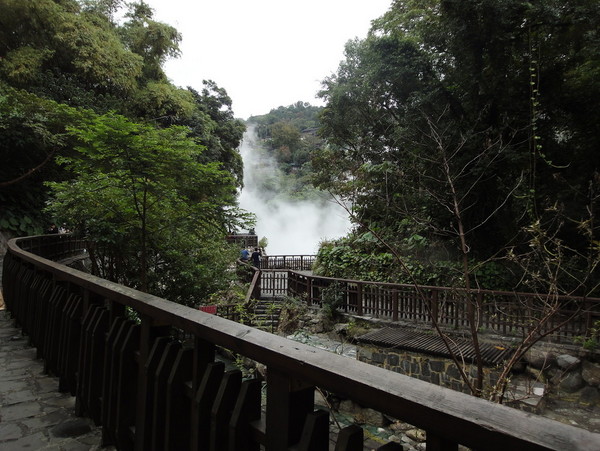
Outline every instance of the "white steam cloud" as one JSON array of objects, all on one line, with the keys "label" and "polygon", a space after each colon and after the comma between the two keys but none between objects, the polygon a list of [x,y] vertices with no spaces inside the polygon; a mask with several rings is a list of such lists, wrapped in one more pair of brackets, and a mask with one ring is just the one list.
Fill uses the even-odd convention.
[{"label": "white steam cloud", "polygon": [[239,197],[240,207],[257,215],[256,232],[259,238],[266,237],[268,241],[266,252],[270,255],[303,255],[316,254],[320,241],[341,237],[349,232],[350,223],[347,212],[333,200],[325,201],[285,201],[278,197],[279,187],[277,175],[279,171],[274,161],[259,148],[253,126],[249,126],[240,148],[240,152],[244,162],[244,187]]}]

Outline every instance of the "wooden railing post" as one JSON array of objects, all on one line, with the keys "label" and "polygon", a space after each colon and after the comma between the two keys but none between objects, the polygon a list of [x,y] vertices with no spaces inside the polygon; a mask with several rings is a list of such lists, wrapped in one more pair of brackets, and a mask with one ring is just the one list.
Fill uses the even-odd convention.
[{"label": "wooden railing post", "polygon": [[[458,442],[472,449],[598,449],[600,435],[483,400],[298,343],[152,296],[29,254],[28,250],[37,249],[50,259],[78,249],[69,237],[49,237],[47,243],[39,238],[10,240],[3,270],[7,307],[40,344],[49,368],[63,378],[60,385],[71,388],[73,342],[80,335],[79,367],[76,375],[77,413],[89,415],[97,424],[102,423],[104,444],[114,443],[121,449],[189,449],[240,449],[276,451],[289,449],[302,450],[327,449],[328,420],[323,412],[314,412],[314,385],[427,431],[427,450],[456,451]],[[261,416],[260,397],[261,381],[241,382],[240,371],[224,373],[224,363],[213,363],[215,348],[222,348],[265,365],[267,369],[267,415]],[[356,287],[357,314],[372,313],[364,298],[382,299],[377,290],[392,289],[393,316],[399,316],[399,309],[421,321],[427,321],[422,303],[404,308],[395,302],[406,297],[397,287],[408,290],[406,285],[383,284],[341,280]],[[505,292],[439,292],[448,289],[440,288],[431,293],[431,315],[447,317],[439,305],[443,299],[460,304],[461,313],[453,316],[460,322],[466,321],[466,301],[473,309],[477,295],[510,296]],[[314,303],[320,287],[335,283],[335,279],[296,274],[298,291],[306,293],[307,302]],[[358,430],[341,432],[337,449],[362,449]],[[600,298],[564,298],[565,302],[588,302],[594,305],[587,310],[596,314]],[[195,340],[196,349],[182,348],[182,343],[170,336],[171,332]],[[134,310],[141,320],[139,324],[124,317],[127,308]],[[43,318],[44,330],[37,333],[38,315]],[[400,444],[387,444],[377,449],[399,448]],[[586,317],[582,315],[576,325],[583,328]],[[179,411],[186,417],[180,425],[177,421]],[[526,313],[521,310],[516,316],[520,321]],[[43,306],[39,304],[38,295],[43,292]],[[80,332],[74,329],[81,322]]]},{"label": "wooden railing post", "polygon": [[431,314],[431,321],[432,325],[436,324],[439,320],[439,291],[435,289],[433,289],[431,295],[431,302],[430,306]]},{"label": "wooden railing post", "polygon": [[591,330],[594,324],[593,317],[592,307],[592,303],[588,300],[584,299],[582,303],[585,314],[584,336],[589,337],[591,333]]},{"label": "wooden railing post", "polygon": [[229,434],[229,449],[237,451],[260,451],[260,444],[256,441],[252,439],[252,428],[251,424],[254,422],[260,422],[261,416],[261,382],[257,379],[253,379],[242,382],[239,396],[230,418],[228,436]]},{"label": "wooden railing post", "polygon": [[149,375],[148,365],[152,365],[157,362],[158,358],[156,355],[154,361],[150,360],[155,345],[158,338],[163,340],[156,351],[158,356],[166,346],[169,327],[164,326],[160,327],[155,325],[154,319],[145,315],[141,315],[140,328],[140,344],[138,357],[137,380],[138,391],[136,402],[135,439],[135,450],[141,450],[148,449],[148,425],[151,424],[151,407],[152,399],[149,395],[152,391],[151,383],[152,379]]},{"label": "wooden railing post", "polygon": [[210,445],[211,410],[222,380],[224,373],[224,362],[213,362],[207,366],[199,385],[198,390],[193,393],[192,406],[193,411],[192,420],[191,451],[198,451],[207,450]]},{"label": "wooden railing post", "polygon": [[454,442],[447,440],[428,431],[427,430],[426,439],[426,447],[427,451],[458,451],[458,444]]},{"label": "wooden railing post", "polygon": [[363,284],[359,282],[357,284],[357,315],[359,316],[363,316]]},{"label": "wooden railing post", "polygon": [[190,439],[189,432],[191,428],[191,421],[190,414],[192,410],[191,397],[186,396],[186,388],[187,382],[191,380],[193,372],[193,365],[194,349],[182,347],[179,351],[178,355],[175,361],[167,382],[167,394],[165,428],[165,449],[180,450],[186,450],[190,445]]},{"label": "wooden railing post", "polygon": [[478,330],[482,325],[483,318],[482,317],[483,307],[482,309],[483,303],[483,295],[481,291],[477,292],[475,308],[476,306],[476,310],[475,315],[477,321],[477,325],[476,326]]},{"label": "wooden railing post", "polygon": [[306,417],[310,413],[314,411],[314,387],[294,379],[288,374],[277,369],[270,367],[268,369],[266,427],[267,442],[266,447],[267,451],[275,451],[287,449],[291,445],[296,443],[300,440]]},{"label": "wooden railing post", "polygon": [[[168,343],[170,343],[170,338],[166,337],[158,337],[154,341],[148,357],[144,364],[140,366],[139,371],[143,371],[143,375],[139,376],[139,389],[137,401],[137,406],[138,414],[136,418],[135,441],[134,449],[137,451],[143,451],[147,449],[151,449],[153,413],[155,396],[154,383],[156,370],[162,358]],[[144,331],[144,326],[141,332],[148,337],[148,330]]]}]

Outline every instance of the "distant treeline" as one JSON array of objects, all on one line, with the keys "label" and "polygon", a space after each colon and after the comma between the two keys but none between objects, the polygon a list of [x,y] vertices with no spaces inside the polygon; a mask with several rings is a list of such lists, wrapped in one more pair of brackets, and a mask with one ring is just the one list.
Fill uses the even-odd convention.
[{"label": "distant treeline", "polygon": [[308,103],[299,101],[294,104],[286,107],[280,106],[276,109],[272,109],[267,115],[249,117],[248,122],[254,124],[257,135],[286,173],[298,171],[306,174],[311,169],[305,165],[310,163],[311,153],[324,144],[323,140],[317,137],[317,132],[319,125],[318,117],[323,107],[312,106]]}]

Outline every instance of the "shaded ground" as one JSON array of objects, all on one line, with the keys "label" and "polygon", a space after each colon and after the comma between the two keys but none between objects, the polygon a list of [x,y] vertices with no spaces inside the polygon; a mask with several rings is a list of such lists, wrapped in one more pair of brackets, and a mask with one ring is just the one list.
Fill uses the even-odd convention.
[{"label": "shaded ground", "polygon": [[36,360],[36,350],[28,345],[27,340],[13,324],[7,313],[0,311],[0,450],[12,451],[45,449],[54,451],[115,450],[111,447],[101,448],[101,429],[95,426],[91,420],[74,416],[75,398],[68,393],[58,393],[58,379],[45,374],[42,360]]}]

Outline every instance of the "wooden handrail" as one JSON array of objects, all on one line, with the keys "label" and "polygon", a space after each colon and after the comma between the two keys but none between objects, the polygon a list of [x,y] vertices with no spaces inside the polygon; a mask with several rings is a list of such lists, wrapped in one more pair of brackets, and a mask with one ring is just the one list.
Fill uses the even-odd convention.
[{"label": "wooden handrail", "polygon": [[[290,270],[287,274],[288,295],[305,299],[308,305],[322,305],[322,290],[333,289],[344,298],[344,303],[337,308],[351,314],[419,324],[431,324],[434,319],[438,324],[459,329],[468,322],[467,310],[471,304],[466,298],[477,299],[481,308],[478,326],[506,335],[518,335],[527,330],[531,325],[529,321],[536,312],[533,308],[537,300],[541,306],[544,300],[542,295],[530,293],[474,289],[469,291],[446,287],[425,286],[365,281],[318,276]],[[554,340],[572,340],[577,336],[587,336],[595,321],[600,320],[600,298],[573,296],[555,296],[552,301],[563,305],[557,310],[554,322],[550,321],[541,332],[552,329],[565,318],[571,319],[551,334],[548,338]],[[515,314],[509,314],[508,309]]]},{"label": "wooden handrail", "polygon": [[261,261],[261,269],[271,269],[294,270],[311,270],[316,259],[316,255],[264,255]]},{"label": "wooden handrail", "polygon": [[[59,264],[23,250],[34,239],[14,239],[9,242],[3,269],[3,289],[7,307],[28,334],[50,371],[59,376],[62,388],[76,394],[78,414],[89,415],[102,424],[104,444],[114,443],[119,449],[230,449],[256,449],[262,444],[269,451],[282,451],[302,443],[320,442],[323,449],[328,449],[329,422],[314,421],[314,387],[322,388],[425,430],[428,450],[456,449],[459,443],[473,448],[492,450],[519,449],[590,450],[600,447],[600,435],[437,386],[305,345],[113,283]],[[260,383],[242,380],[237,372],[223,372],[222,364],[214,361],[217,346],[261,363],[267,367],[267,387],[266,412],[261,412]],[[184,339],[174,338],[177,330]]]},{"label": "wooden handrail", "polygon": [[[349,279],[311,275],[296,272],[290,268],[290,271],[303,277],[333,282],[339,282],[386,287],[390,289],[406,288],[407,289],[414,289],[414,284],[404,284],[389,282],[381,282]],[[473,294],[481,293],[481,294],[513,296],[539,296],[532,293],[515,291],[489,290],[476,288],[468,291]],[[600,302],[600,298],[583,296],[557,295],[556,298],[560,300],[570,300]],[[425,285],[418,285],[422,290],[433,290],[451,292],[465,292],[465,289],[461,288],[445,287]]]}]

